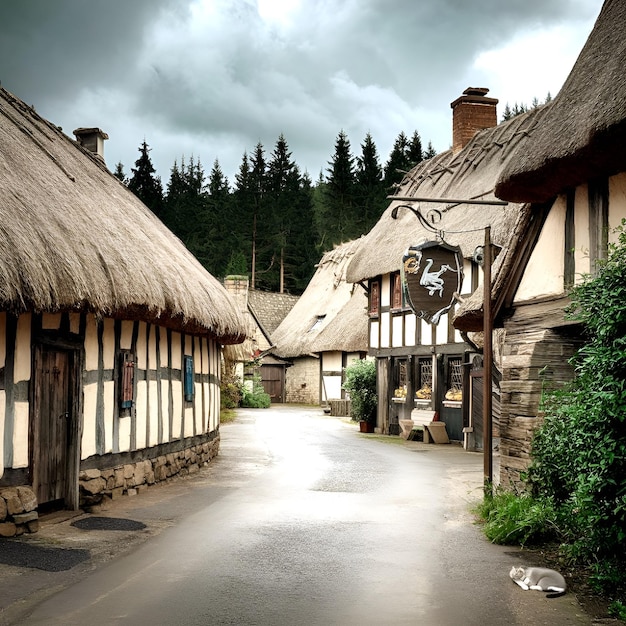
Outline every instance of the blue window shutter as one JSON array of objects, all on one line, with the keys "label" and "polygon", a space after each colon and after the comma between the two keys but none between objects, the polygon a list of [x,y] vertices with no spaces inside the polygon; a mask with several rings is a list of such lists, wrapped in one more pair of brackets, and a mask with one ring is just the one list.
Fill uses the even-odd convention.
[{"label": "blue window shutter", "polygon": [[186,402],[192,402],[194,397],[194,381],[193,358],[190,356],[184,355],[184,394]]}]

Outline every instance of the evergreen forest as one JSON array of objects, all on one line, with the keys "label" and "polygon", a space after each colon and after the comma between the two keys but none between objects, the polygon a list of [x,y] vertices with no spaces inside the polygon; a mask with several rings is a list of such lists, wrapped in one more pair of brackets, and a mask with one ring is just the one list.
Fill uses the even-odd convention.
[{"label": "evergreen forest", "polygon": [[336,245],[363,236],[373,227],[388,204],[387,196],[392,194],[405,173],[418,163],[436,154],[431,143],[424,150],[418,131],[409,138],[403,131],[397,136],[387,161],[383,166],[372,136],[368,132],[355,156],[346,133],[340,131],[336,139],[332,157],[315,182],[295,163],[285,137],[281,134],[270,152],[259,142],[250,153],[245,152],[232,183],[224,173],[217,158],[208,174],[199,159],[182,157],[172,165],[168,182],[164,186],[150,159],[151,149],[145,140],[139,147],[139,156],[127,177],[122,163],[117,163],[114,174],[150,208],[181,240],[206,269],[218,279],[233,274],[250,276],[250,288],[299,294],[305,289],[322,254]]}]

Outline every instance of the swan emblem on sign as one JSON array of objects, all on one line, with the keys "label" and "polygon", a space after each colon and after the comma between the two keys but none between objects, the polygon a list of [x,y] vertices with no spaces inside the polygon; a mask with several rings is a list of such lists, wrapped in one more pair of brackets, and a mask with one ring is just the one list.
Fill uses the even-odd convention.
[{"label": "swan emblem on sign", "polygon": [[440,276],[447,271],[454,269],[447,264],[443,264],[438,271],[430,271],[433,264],[433,259],[427,259],[422,275],[420,279],[420,284],[428,290],[429,296],[433,296],[437,292],[439,293],[439,297],[443,297],[444,280]]}]

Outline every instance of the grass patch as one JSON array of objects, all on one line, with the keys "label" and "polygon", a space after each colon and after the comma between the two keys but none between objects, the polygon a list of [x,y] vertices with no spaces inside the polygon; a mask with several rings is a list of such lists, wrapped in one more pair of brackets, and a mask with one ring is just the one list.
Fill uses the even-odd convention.
[{"label": "grass patch", "polygon": [[237,414],[234,409],[230,409],[222,408],[220,414],[220,424],[231,423],[236,420]]},{"label": "grass patch", "polygon": [[492,543],[507,545],[518,545],[523,546],[547,541],[557,536],[556,512],[550,502],[535,499],[529,494],[517,494],[506,491],[498,491],[493,496],[487,497],[472,510],[482,522],[485,535]]}]

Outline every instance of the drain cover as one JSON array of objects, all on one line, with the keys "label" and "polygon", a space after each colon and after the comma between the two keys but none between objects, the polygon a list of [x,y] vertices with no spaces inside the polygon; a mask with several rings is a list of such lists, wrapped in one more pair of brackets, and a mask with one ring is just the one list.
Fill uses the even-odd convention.
[{"label": "drain cover", "polygon": [[71,525],[82,530],[106,530],[129,531],[135,531],[143,529],[147,527],[144,523],[133,520],[122,518],[102,517],[95,516],[73,521]]}]

